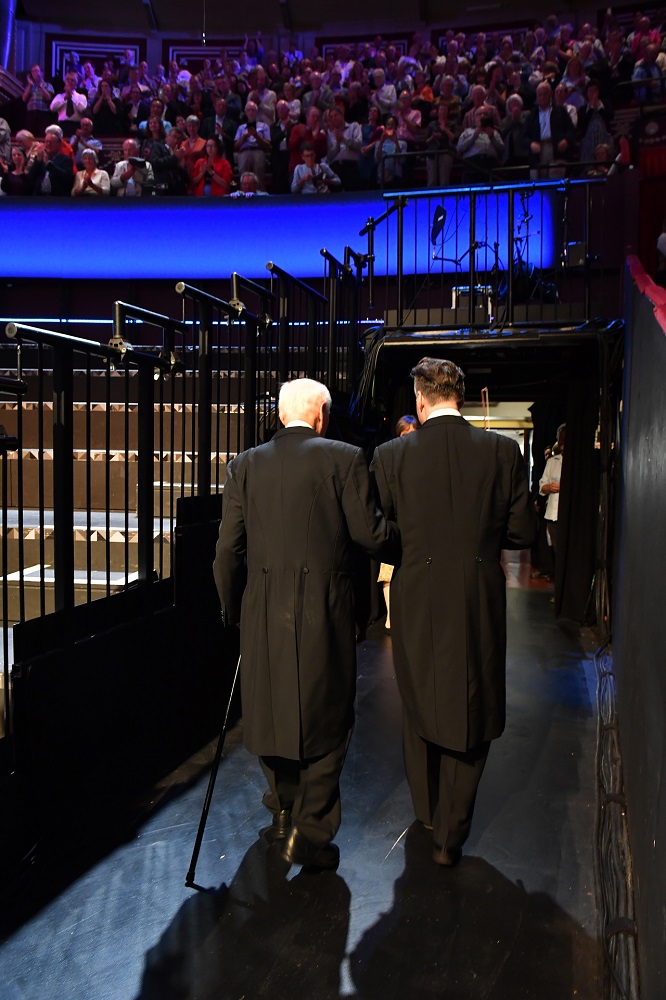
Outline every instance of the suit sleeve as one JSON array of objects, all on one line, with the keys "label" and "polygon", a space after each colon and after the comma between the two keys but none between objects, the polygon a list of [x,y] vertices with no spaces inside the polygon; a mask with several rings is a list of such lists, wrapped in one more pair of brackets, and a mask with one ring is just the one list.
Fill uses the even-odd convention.
[{"label": "suit sleeve", "polygon": [[366,461],[361,450],[357,448],[344,487],[342,497],[342,505],[351,538],[369,555],[375,558],[390,561],[394,557],[398,542],[397,526],[392,522],[385,519],[378,507]]},{"label": "suit sleeve", "polygon": [[233,626],[239,623],[242,597],[246,581],[246,528],[239,486],[232,461],[228,468],[223,494],[222,517],[213,567],[213,572],[222,610],[222,616],[225,624]]},{"label": "suit sleeve", "polygon": [[380,506],[385,516],[392,521],[396,520],[396,512],[392,494],[389,485],[388,476],[382,450],[378,448],[375,450],[370,467],[376,486],[379,497]]},{"label": "suit sleeve", "polygon": [[538,528],[538,520],[530,497],[525,466],[520,450],[517,444],[513,446],[513,458],[511,472],[511,497],[505,537],[501,547],[509,549],[517,549],[529,547],[535,540]]}]

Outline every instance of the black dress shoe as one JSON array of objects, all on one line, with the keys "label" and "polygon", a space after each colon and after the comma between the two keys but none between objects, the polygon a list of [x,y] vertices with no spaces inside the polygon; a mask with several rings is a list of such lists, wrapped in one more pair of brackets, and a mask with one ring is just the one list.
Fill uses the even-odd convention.
[{"label": "black dress shoe", "polygon": [[285,808],[274,814],[272,820],[271,826],[264,832],[266,837],[271,841],[284,840],[288,835],[291,825],[291,809]]},{"label": "black dress shoe", "polygon": [[440,866],[451,867],[455,867],[460,861],[462,854],[462,848],[457,848],[445,849],[435,845],[433,852],[433,861]]},{"label": "black dress shoe", "polygon": [[332,870],[337,868],[339,863],[339,849],[335,844],[331,843],[318,847],[306,838],[296,827],[292,828],[286,843],[281,852],[282,858],[291,864],[300,865],[306,868]]}]

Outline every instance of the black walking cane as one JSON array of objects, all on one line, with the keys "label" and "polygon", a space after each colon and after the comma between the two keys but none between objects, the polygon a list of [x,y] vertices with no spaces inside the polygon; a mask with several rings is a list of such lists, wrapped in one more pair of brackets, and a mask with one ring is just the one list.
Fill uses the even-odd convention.
[{"label": "black walking cane", "polygon": [[231,688],[230,696],[218,742],[209,780],[201,816],[189,868],[185,882],[186,887],[197,888],[194,881],[196,864],[200,850],[206,824],[224,744],[230,710],[238,678],[241,659],[239,655]]}]

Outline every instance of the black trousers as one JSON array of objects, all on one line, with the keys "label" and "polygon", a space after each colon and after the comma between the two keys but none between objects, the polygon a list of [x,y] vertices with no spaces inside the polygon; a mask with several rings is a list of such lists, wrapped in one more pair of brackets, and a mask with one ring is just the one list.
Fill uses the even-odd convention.
[{"label": "black trousers", "polygon": [[270,788],[263,797],[264,804],[273,814],[285,808],[291,809],[293,825],[315,845],[324,846],[334,839],[341,823],[341,812],[339,779],[351,736],[351,729],[339,745],[326,755],[308,760],[296,761],[278,757],[259,757],[261,766]]},{"label": "black trousers", "polygon": [[433,840],[436,845],[448,850],[461,848],[469,836],[478,786],[486,763],[490,743],[486,742],[464,753],[439,746],[424,739],[414,731],[407,716],[403,712],[403,744],[406,773],[416,816],[423,823],[433,828]]}]

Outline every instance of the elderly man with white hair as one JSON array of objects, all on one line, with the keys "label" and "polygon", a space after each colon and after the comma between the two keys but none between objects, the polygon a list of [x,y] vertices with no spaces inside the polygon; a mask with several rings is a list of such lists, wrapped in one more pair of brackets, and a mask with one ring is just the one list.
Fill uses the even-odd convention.
[{"label": "elderly man with white hair", "polygon": [[123,144],[123,159],[116,164],[110,183],[111,189],[115,191],[117,197],[138,197],[142,195],[143,189],[146,185],[153,187],[154,181],[154,176],[152,164],[141,157],[138,143],[135,139],[131,138],[125,140]]},{"label": "elderly man with white hair", "polygon": [[382,559],[395,545],[395,526],[386,522],[376,506],[364,455],[360,448],[339,441],[325,440],[332,398],[324,385],[309,379],[297,379],[282,386],[279,399],[280,428],[271,441],[242,453],[230,463],[224,488],[223,513],[213,570],[227,626],[240,625],[242,707],[247,750],[258,755],[269,787],[262,800],[274,817],[266,835],[272,840],[285,840],[281,855],[288,863],[329,870],[337,867],[340,852],[333,841],[341,820],[339,778],[351,734],[356,676],[354,592],[353,575],[359,551]]}]

